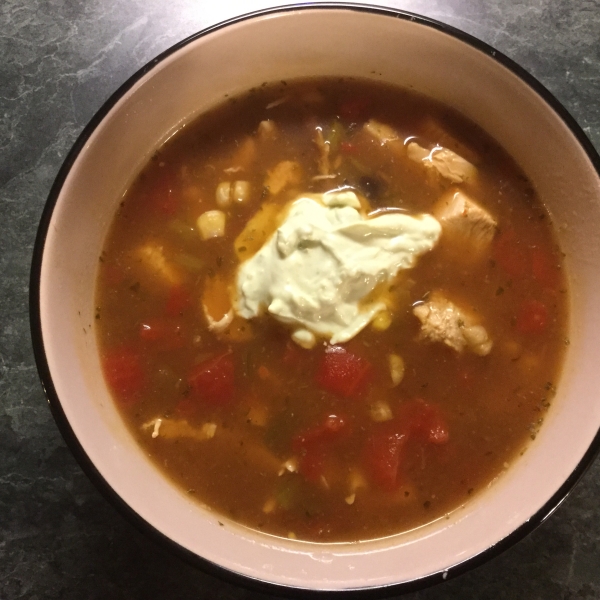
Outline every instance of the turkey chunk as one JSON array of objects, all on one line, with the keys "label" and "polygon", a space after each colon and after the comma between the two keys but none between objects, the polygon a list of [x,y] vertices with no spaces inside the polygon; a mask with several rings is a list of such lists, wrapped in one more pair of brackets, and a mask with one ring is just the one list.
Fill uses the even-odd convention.
[{"label": "turkey chunk", "polygon": [[389,142],[398,140],[398,133],[393,129],[391,127],[373,119],[372,119],[364,124],[364,130],[383,146]]},{"label": "turkey chunk", "polygon": [[277,127],[272,119],[268,119],[260,122],[257,129],[257,135],[260,141],[264,141],[271,140],[277,138],[278,132]]},{"label": "turkey chunk", "polygon": [[413,312],[421,323],[421,330],[419,338],[435,342],[441,342],[460,353],[466,349],[480,356],[485,356],[491,351],[492,343],[485,328],[479,324],[476,317],[470,312],[460,308],[439,292],[433,292],[427,302],[414,307]]},{"label": "turkey chunk", "polygon": [[270,194],[275,195],[277,194],[290,185],[297,185],[301,179],[301,167],[297,162],[287,160],[279,163],[271,170],[268,172],[263,185],[269,190]]},{"label": "turkey chunk", "polygon": [[443,177],[457,184],[474,178],[477,172],[476,167],[466,160],[454,152],[446,148],[440,146],[436,146],[430,150],[426,149],[415,142],[410,142],[407,146],[407,154],[410,159],[416,162],[420,162],[426,169],[434,169]]},{"label": "turkey chunk", "polygon": [[465,243],[475,250],[480,250],[488,246],[492,242],[498,224],[490,214],[462,191],[451,190],[440,199],[434,207],[432,213],[441,224],[444,235]]},{"label": "turkey chunk", "polygon": [[181,282],[181,275],[177,269],[165,256],[163,247],[152,242],[148,242],[135,250],[135,256],[148,274],[168,285],[179,285]]},{"label": "turkey chunk", "polygon": [[213,439],[218,425],[209,422],[205,423],[199,428],[191,425],[186,420],[182,419],[155,418],[142,425],[142,430],[147,431],[152,431],[151,435],[153,439],[159,437],[164,439],[185,438],[190,438],[199,441]]},{"label": "turkey chunk", "polygon": [[329,175],[330,169],[330,143],[325,140],[323,134],[321,127],[316,127],[313,140],[319,151],[318,170],[320,175],[325,176]]}]

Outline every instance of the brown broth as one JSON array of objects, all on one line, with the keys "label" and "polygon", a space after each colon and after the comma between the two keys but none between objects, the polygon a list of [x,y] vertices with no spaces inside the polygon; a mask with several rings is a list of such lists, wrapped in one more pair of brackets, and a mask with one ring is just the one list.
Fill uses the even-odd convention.
[{"label": "brown broth", "polygon": [[[318,541],[365,540],[401,532],[445,516],[484,488],[524,451],[535,435],[551,402],[566,346],[567,292],[561,257],[547,212],[519,167],[490,137],[455,111],[411,92],[365,81],[324,79],[267,85],[231,100],[183,128],[159,150],[133,183],[118,211],[101,256],[97,292],[97,336],[108,379],[121,412],[135,438],[164,473],[201,502],[243,524],[272,534]],[[324,350],[322,343],[307,351],[294,346],[285,327],[264,316],[218,336],[209,330],[200,303],[206,286],[219,277],[231,280],[239,263],[233,242],[262,203],[273,200],[283,206],[301,192],[323,192],[345,184],[352,187],[376,209],[394,207],[413,213],[429,212],[440,196],[454,185],[365,136],[362,125],[372,117],[396,129],[401,140],[413,135],[424,144],[439,144],[477,162],[478,179],[458,185],[496,218],[498,233],[482,259],[463,261],[445,238],[412,269],[398,274],[392,324],[382,332],[369,326],[343,346],[371,363],[374,375],[364,395],[351,399],[326,391],[314,382]],[[447,443],[435,445],[413,437],[404,445],[397,486],[381,490],[364,465],[371,437],[389,425],[373,422],[370,406],[384,400],[395,416],[418,398],[441,414],[449,435]],[[487,357],[418,339],[420,323],[412,313],[413,304],[427,298],[433,290],[441,290],[459,305],[475,310],[495,344]],[[315,482],[301,473],[279,472],[284,462],[296,454],[293,439],[321,426],[329,414],[343,415],[347,433],[325,443],[320,476]],[[190,373],[195,366],[231,350],[234,369],[234,399],[223,407],[209,404],[190,391]],[[215,209],[215,190],[221,181],[249,181],[250,198],[226,210],[226,236],[202,241],[195,224],[200,214]],[[264,186],[266,174],[284,159],[301,164],[301,178],[273,197]],[[333,179],[313,179],[319,175],[319,153],[312,136],[319,125],[330,142]],[[545,323],[534,332],[523,331],[519,320],[525,304],[533,300],[547,307]],[[207,422],[217,426],[211,439],[164,435],[169,419],[187,423],[197,436]],[[399,386],[393,388],[387,363],[390,352],[404,357],[405,373]],[[150,246],[163,252],[158,267],[149,268],[138,248]],[[278,135],[262,140],[256,129],[265,118],[274,121]],[[158,417],[165,420],[156,438],[144,424]]]}]

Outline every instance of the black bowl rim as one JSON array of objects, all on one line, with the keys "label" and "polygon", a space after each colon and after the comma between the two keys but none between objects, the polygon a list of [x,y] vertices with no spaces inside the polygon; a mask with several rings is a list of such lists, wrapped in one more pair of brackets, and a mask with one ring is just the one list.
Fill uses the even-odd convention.
[{"label": "black bowl rim", "polygon": [[378,598],[419,590],[451,579],[486,562],[504,551],[529,534],[550,516],[566,498],[600,451],[600,429],[578,465],[552,497],[528,520],[507,536],[482,552],[445,570],[413,580],[388,585],[340,590],[324,590],[287,586],[253,578],[233,571],[212,562],[183,547],[156,529],[133,510],[116,492],[98,471],[76,437],[64,412],[55,388],[46,357],[42,331],[40,304],[41,269],[45,243],[52,215],[63,185],[74,163],[91,135],[116,103],[143,77],[169,56],[196,40],[223,28],[249,20],[286,12],[309,10],[344,10],[370,13],[415,22],[452,36],[495,60],[516,75],[540,96],[564,122],[581,146],[600,177],[600,157],[589,139],[568,111],[538,80],[512,60],[486,43],[454,27],[425,16],[389,7],[348,2],[316,2],[314,3],[284,5],[251,12],[224,21],[204,29],[175,44],[142,67],[115,91],[95,114],[83,130],[65,159],[52,186],[41,217],[34,246],[30,275],[29,310],[33,350],[40,380],[53,417],[67,445],[85,473],[105,498],[131,523],[141,531],[191,564],[210,574],[234,584],[265,593],[301,598],[338,596],[343,593],[352,598]]}]

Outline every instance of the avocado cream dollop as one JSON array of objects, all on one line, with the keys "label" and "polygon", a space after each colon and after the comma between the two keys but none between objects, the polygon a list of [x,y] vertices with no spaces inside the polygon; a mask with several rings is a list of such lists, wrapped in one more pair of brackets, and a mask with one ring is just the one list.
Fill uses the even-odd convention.
[{"label": "avocado cream dollop", "polygon": [[348,190],[317,194],[307,194],[294,199],[287,210],[287,215],[275,232],[253,256],[239,266],[236,283],[237,293],[236,312],[249,320],[265,312],[293,328],[292,338],[301,345],[309,348],[318,337],[326,338],[332,344],[343,343],[354,337],[386,306],[374,291],[393,279],[400,270],[413,267],[418,257],[435,247],[441,232],[441,226],[435,218],[427,214],[412,216],[399,212],[388,212],[373,216],[366,215],[356,194]]}]

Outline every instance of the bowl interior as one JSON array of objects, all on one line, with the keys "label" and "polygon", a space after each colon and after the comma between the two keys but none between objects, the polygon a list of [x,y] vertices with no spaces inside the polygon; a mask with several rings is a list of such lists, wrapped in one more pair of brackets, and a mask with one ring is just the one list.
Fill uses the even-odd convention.
[{"label": "bowl interior", "polygon": [[[65,417],[85,452],[108,485],[150,525],[182,547],[212,563],[251,578],[280,585],[312,589],[361,589],[413,581],[445,571],[489,549],[532,519],[541,519],[563,494],[565,481],[574,473],[599,432],[600,404],[596,400],[600,379],[593,350],[600,335],[600,321],[594,308],[600,299],[600,248],[595,234],[600,224],[600,185],[596,169],[569,126],[534,89],[494,57],[453,35],[418,20],[396,18],[382,12],[342,8],[321,9],[305,7],[237,21],[189,41],[131,84],[84,141],[57,196],[46,234],[40,274],[40,310],[42,341],[53,385]],[[451,518],[393,538],[357,544],[315,544],[277,539],[230,523],[191,501],[160,474],[137,447],[118,415],[101,375],[94,333],[94,293],[98,259],[110,222],[126,188],[155,149],[183,124],[224,99],[267,81],[324,75],[368,78],[412,88],[459,110],[497,139],[527,173],[554,219],[566,260],[571,287],[570,347],[555,402],[535,442],[514,466]]]}]

